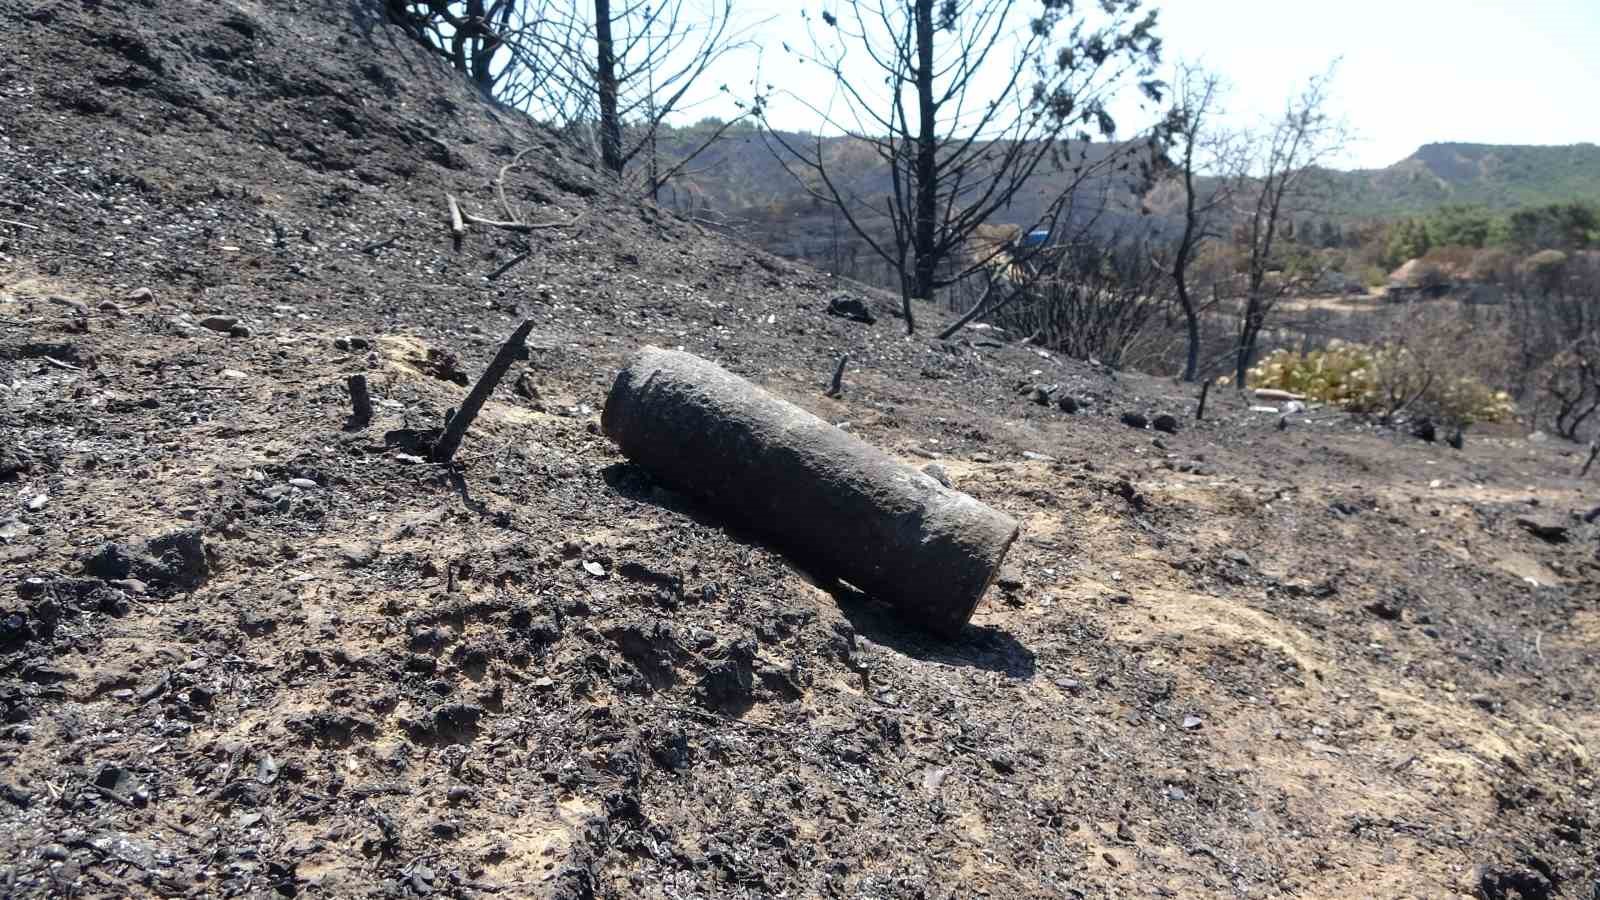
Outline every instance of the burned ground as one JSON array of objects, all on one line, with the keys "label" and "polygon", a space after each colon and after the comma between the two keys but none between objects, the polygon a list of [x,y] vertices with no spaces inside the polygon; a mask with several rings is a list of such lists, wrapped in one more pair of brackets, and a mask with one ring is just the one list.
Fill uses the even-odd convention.
[{"label": "burned ground", "polygon": [[[1189,389],[1056,357],[992,332],[906,339],[885,298],[721,238],[632,200],[513,114],[491,107],[381,22],[372,2],[0,2],[16,32],[0,62],[0,540],[0,884],[7,895],[1007,896],[1585,897],[1596,891],[1600,531],[1569,447],[1474,431],[1460,452],[1324,414],[1281,431],[1228,393],[1196,424]],[[1024,523],[1006,571],[960,641],[936,641],[661,487],[596,433],[605,391],[626,353],[645,342],[684,348],[722,363],[919,467],[935,460],[955,485]],[[521,319],[535,320],[529,351],[469,434],[454,471],[425,462],[416,449]],[[506,218],[494,186],[502,167],[532,148],[505,177],[507,200],[526,221],[560,225],[524,234],[476,226],[452,248],[445,193],[481,217]],[[346,376],[367,374],[378,415],[366,428],[347,422]],[[826,313],[841,291],[874,307],[875,325]],[[1177,415],[1178,434],[1127,427],[1126,413]],[[842,396],[823,396],[836,357],[849,353]],[[486,277],[526,248],[528,260],[494,281]]]}]

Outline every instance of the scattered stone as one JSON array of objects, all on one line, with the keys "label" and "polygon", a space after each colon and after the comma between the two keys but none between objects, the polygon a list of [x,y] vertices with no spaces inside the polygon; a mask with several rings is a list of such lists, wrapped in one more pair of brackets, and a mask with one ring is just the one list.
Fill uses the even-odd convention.
[{"label": "scattered stone", "polygon": [[1055,462],[1056,458],[1049,455],[1032,451],[1023,451],[1022,456],[1026,459],[1033,461],[1048,462]]},{"label": "scattered stone", "polygon": [[125,805],[143,806],[148,804],[150,797],[148,792],[129,771],[117,766],[108,765],[101,767],[92,783],[100,792]]},{"label": "scattered stone", "polygon": [[221,315],[212,315],[201,319],[198,324],[202,327],[218,332],[227,333],[240,323],[237,317]]},{"label": "scattered stone", "polygon": [[1364,606],[1365,610],[1385,621],[1397,621],[1403,616],[1400,608],[1384,600],[1377,600]]},{"label": "scattered stone", "polygon": [[1414,422],[1410,430],[1412,436],[1429,443],[1433,443],[1437,438],[1436,426],[1430,418],[1425,417]]},{"label": "scattered stone", "polygon": [[1342,499],[1337,499],[1329,504],[1329,511],[1339,517],[1348,517],[1357,515],[1362,511],[1361,507],[1350,501]]},{"label": "scattered stone", "polygon": [[371,344],[368,339],[361,337],[347,335],[338,337],[334,339],[333,344],[336,349],[347,351],[358,351],[370,349]]},{"label": "scattered stone", "polygon": [[1179,424],[1177,418],[1169,414],[1160,414],[1152,420],[1151,425],[1155,430],[1171,434],[1176,434],[1179,429]]},{"label": "scattered stone", "polygon": [[308,478],[293,478],[288,481],[290,485],[298,488],[310,490],[319,487],[318,483]]},{"label": "scattered stone", "polygon": [[862,300],[847,294],[839,294],[830,299],[826,310],[828,314],[849,319],[867,324],[874,324],[876,319],[868,305]]},{"label": "scattered stone", "polygon": [[1047,406],[1051,404],[1051,395],[1050,390],[1047,386],[1041,385],[1035,385],[1031,390],[1029,394],[1030,401],[1038,405]]},{"label": "scattered stone", "polygon": [[1147,427],[1148,421],[1144,415],[1134,412],[1125,412],[1120,417],[1120,421],[1126,426],[1137,429],[1143,429]]},{"label": "scattered stone", "polygon": [[1198,730],[1202,727],[1204,723],[1202,719],[1196,716],[1191,715],[1185,717],[1182,722],[1182,729],[1192,731]]},{"label": "scattered stone", "polygon": [[995,585],[1003,590],[1010,591],[1019,590],[1026,584],[1020,572],[1016,568],[1007,567],[1002,569],[996,579]]},{"label": "scattered stone", "polygon": [[605,567],[598,562],[590,561],[586,561],[582,564],[585,571],[595,577],[604,577],[605,573]]},{"label": "scattered stone", "polygon": [[726,711],[742,711],[753,703],[755,643],[746,637],[732,644],[721,659],[715,661],[708,666],[699,686],[700,697],[708,705]]},{"label": "scattered stone", "polygon": [[1447,444],[1452,448],[1459,451],[1464,448],[1464,435],[1462,429],[1458,428],[1453,430],[1447,439]]},{"label": "scattered stone", "polygon": [[28,510],[33,511],[43,510],[50,500],[47,495],[41,494],[35,496],[27,501],[25,505]]},{"label": "scattered stone", "polygon": [[1063,412],[1069,414],[1075,414],[1079,411],[1080,406],[1077,400],[1069,394],[1061,393],[1056,399],[1057,406]]},{"label": "scattered stone", "polygon": [[123,299],[127,302],[138,304],[154,300],[154,292],[148,287],[139,287],[126,294]]},{"label": "scattered stone", "polygon": [[924,466],[922,471],[934,479],[947,488],[953,487],[952,481],[943,466],[936,462],[932,462]]},{"label": "scattered stone", "polygon": [[340,550],[340,555],[346,566],[350,568],[363,568],[373,563],[378,556],[379,551],[377,546],[372,544],[351,544],[344,547]]},{"label": "scattered stone", "polygon": [[229,328],[227,332],[230,337],[239,338],[247,338],[251,337],[253,332],[247,325],[241,324],[236,324]]},{"label": "scattered stone", "polygon": [[1229,560],[1239,565],[1250,568],[1253,564],[1251,557],[1243,551],[1235,548],[1230,548],[1224,552],[1224,557]]}]

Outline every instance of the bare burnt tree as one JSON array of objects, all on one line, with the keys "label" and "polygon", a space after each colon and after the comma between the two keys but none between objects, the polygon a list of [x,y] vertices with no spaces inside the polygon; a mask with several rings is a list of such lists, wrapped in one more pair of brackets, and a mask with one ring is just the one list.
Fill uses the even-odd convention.
[{"label": "bare burnt tree", "polygon": [[1166,122],[1167,160],[1181,192],[1183,207],[1182,231],[1171,252],[1170,271],[1178,304],[1185,321],[1186,356],[1181,378],[1192,383],[1198,376],[1201,348],[1201,316],[1206,303],[1195,296],[1191,268],[1204,244],[1227,235],[1227,213],[1237,186],[1241,158],[1239,142],[1228,132],[1217,125],[1221,88],[1218,77],[1189,64],[1180,62],[1174,82],[1173,107]]},{"label": "bare burnt tree", "polygon": [[553,127],[612,174],[639,171],[639,180],[651,196],[743,117],[734,117],[677,158],[664,163],[656,155],[657,136],[665,121],[701,98],[694,92],[709,68],[725,55],[746,44],[733,25],[733,0],[627,0],[618,4],[610,0],[388,0],[391,18],[498,99]]},{"label": "bare burnt tree", "polygon": [[495,96],[497,86],[508,75],[504,67],[496,64],[506,46],[505,35],[521,12],[519,0],[386,0],[386,11],[390,19],[418,41],[444,58],[458,71],[468,76],[486,95]]},{"label": "bare burnt tree", "polygon": [[1272,311],[1293,285],[1286,279],[1270,285],[1267,276],[1277,262],[1276,251],[1285,226],[1292,227],[1292,218],[1306,210],[1317,169],[1343,148],[1347,139],[1344,128],[1326,111],[1332,72],[1312,78],[1301,93],[1290,100],[1283,114],[1253,149],[1249,178],[1238,193],[1236,216],[1246,256],[1247,274],[1245,305],[1240,317],[1234,376],[1240,391],[1244,389],[1257,344]]},{"label": "bare burnt tree", "polygon": [[816,24],[809,20],[811,50],[800,57],[823,68],[838,84],[844,111],[811,108],[830,128],[868,146],[886,168],[890,186],[885,194],[848,185],[831,166],[821,134],[810,147],[771,128],[767,132],[787,170],[817,198],[836,206],[857,235],[898,274],[908,334],[915,330],[911,299],[931,299],[935,290],[958,282],[989,264],[964,254],[970,235],[1010,203],[1030,178],[1050,172],[1058,175],[1039,221],[1053,226],[1071,192],[1094,176],[1131,163],[1127,153],[1091,153],[1090,139],[1112,137],[1117,126],[1106,108],[1111,96],[1131,78],[1151,101],[1159,101],[1163,85],[1153,76],[1161,50],[1154,11],[1140,14],[1141,0],[1100,3],[1103,18],[1091,23],[1064,0],[1049,0],[1012,43],[1023,0],[842,0]]},{"label": "bare burnt tree", "polygon": [[1168,272],[1156,262],[1144,240],[1081,241],[1055,247],[1035,258],[1033,276],[1014,286],[1015,300],[995,307],[986,319],[1001,328],[1077,359],[1095,359],[1113,367],[1121,367],[1140,338],[1170,300]]},{"label": "bare burnt tree", "polygon": [[1553,272],[1536,270],[1526,265],[1511,278],[1508,306],[1516,373],[1523,383],[1513,385],[1525,394],[1530,380],[1534,389],[1533,402],[1538,413],[1559,435],[1570,440],[1580,440],[1585,429],[1600,422],[1600,259],[1582,254]]}]

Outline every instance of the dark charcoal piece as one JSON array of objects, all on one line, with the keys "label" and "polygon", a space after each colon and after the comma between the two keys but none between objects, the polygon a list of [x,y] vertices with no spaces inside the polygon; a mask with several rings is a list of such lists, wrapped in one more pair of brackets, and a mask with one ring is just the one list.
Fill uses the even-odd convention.
[{"label": "dark charcoal piece", "polygon": [[872,325],[876,320],[870,308],[864,301],[846,294],[842,294],[831,298],[826,311],[831,315],[837,316]]},{"label": "dark charcoal piece", "polygon": [[753,703],[755,645],[748,638],[734,643],[722,658],[710,664],[699,686],[702,699],[712,707],[730,712],[741,712]]},{"label": "dark charcoal piece", "polygon": [[1121,415],[1120,420],[1122,423],[1132,428],[1143,429],[1148,425],[1148,420],[1144,415],[1133,412],[1128,412]]},{"label": "dark charcoal piece", "polygon": [[1431,419],[1427,418],[1422,418],[1413,423],[1411,430],[1412,436],[1430,443],[1434,442],[1437,438],[1437,431],[1435,426]]},{"label": "dark charcoal piece", "polygon": [[1074,397],[1065,393],[1061,393],[1056,399],[1057,406],[1062,411],[1068,414],[1074,414],[1078,412],[1081,407]]},{"label": "dark charcoal piece", "polygon": [[1155,417],[1151,424],[1154,429],[1169,434],[1176,434],[1179,429],[1179,424],[1177,419],[1173,416],[1169,414],[1162,414]]}]

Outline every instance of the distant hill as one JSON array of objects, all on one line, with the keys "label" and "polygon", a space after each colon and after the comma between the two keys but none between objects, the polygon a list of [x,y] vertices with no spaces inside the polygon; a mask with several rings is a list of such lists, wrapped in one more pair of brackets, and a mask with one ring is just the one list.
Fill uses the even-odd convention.
[{"label": "distant hill", "polygon": [[1561,146],[1498,145],[1453,143],[1426,144],[1412,155],[1385,169],[1328,172],[1328,199],[1333,213],[1354,218],[1388,218],[1428,212],[1444,205],[1479,206],[1497,210],[1577,200],[1600,202],[1600,146],[1590,143]]}]

